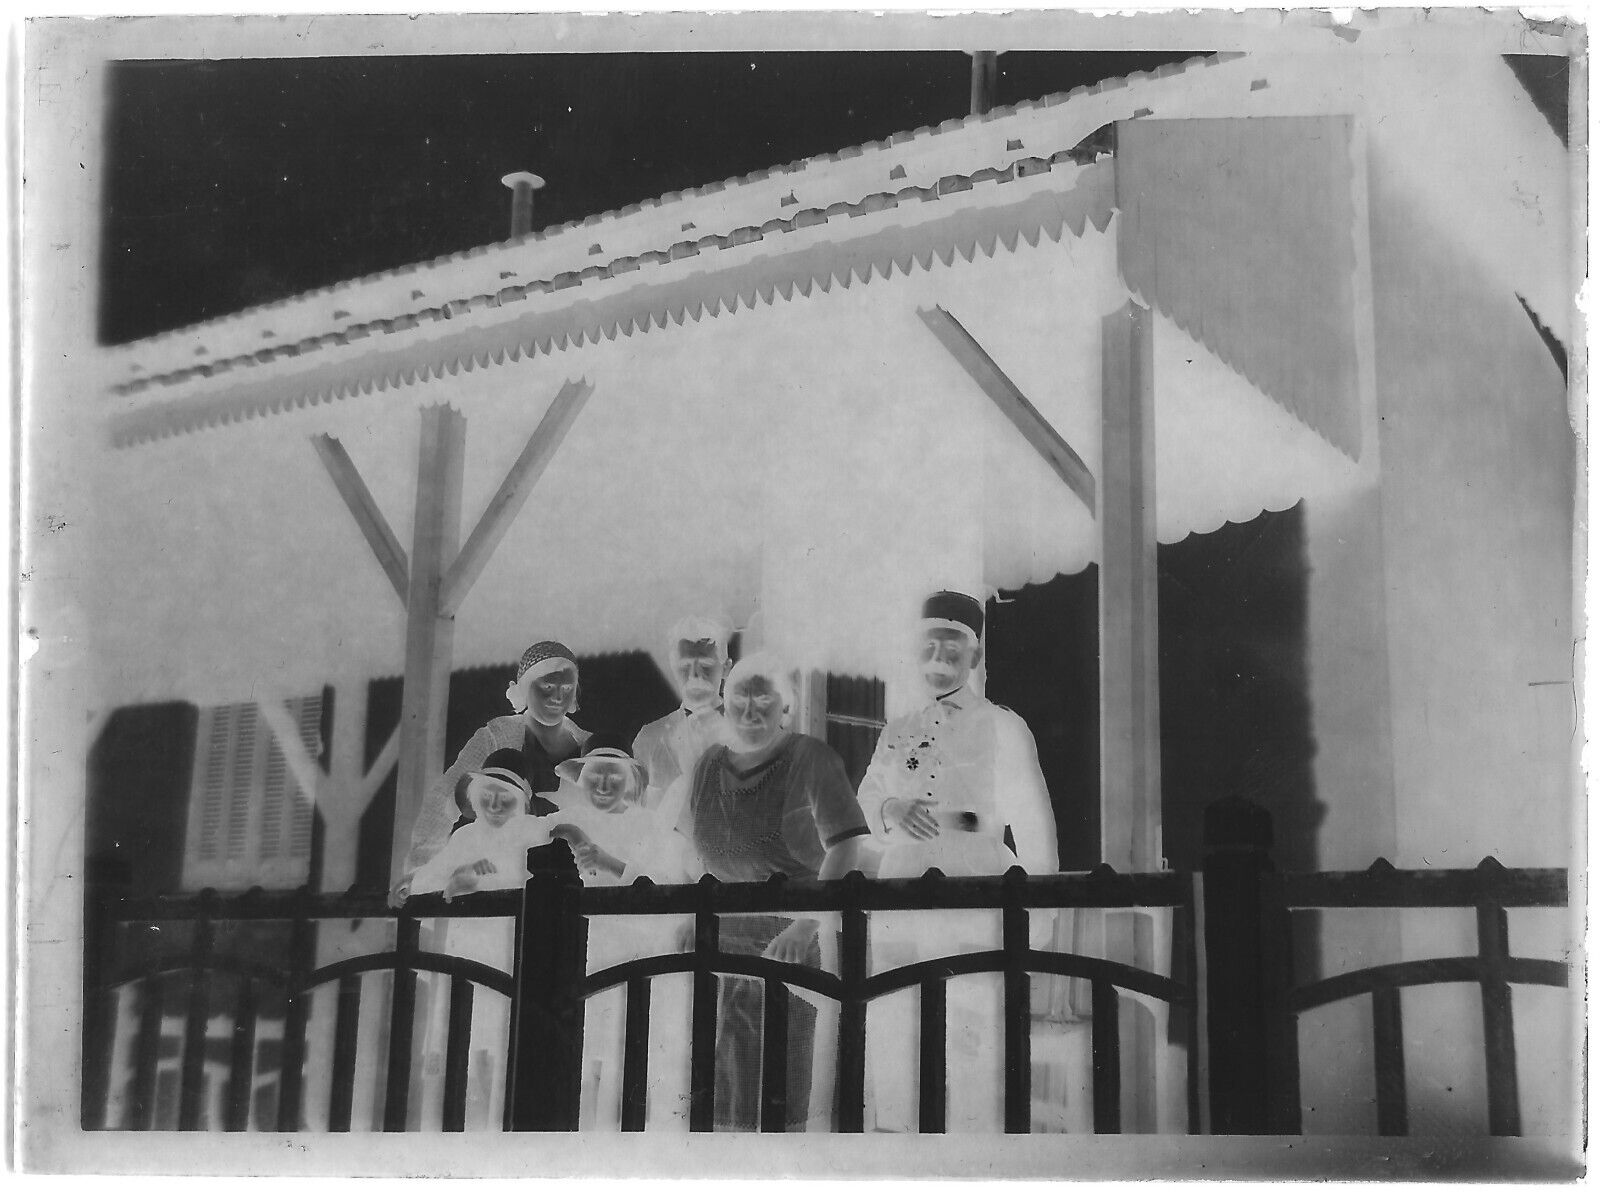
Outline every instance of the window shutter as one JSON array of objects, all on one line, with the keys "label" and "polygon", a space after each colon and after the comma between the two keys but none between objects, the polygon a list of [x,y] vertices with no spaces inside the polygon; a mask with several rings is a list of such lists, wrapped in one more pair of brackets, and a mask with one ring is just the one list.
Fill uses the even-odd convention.
[{"label": "window shutter", "polygon": [[[185,888],[293,887],[305,882],[309,871],[313,811],[310,796],[302,791],[271,729],[262,723],[256,703],[242,703],[201,710],[183,880]],[[318,755],[323,698],[320,693],[288,702],[288,709],[308,755]]]},{"label": "window shutter", "polygon": [[[291,777],[290,795],[288,803],[287,852],[292,858],[309,860],[312,842],[313,812],[314,794],[305,794]],[[314,697],[301,699],[297,724],[308,754],[315,760],[321,753],[321,729],[323,717],[323,697],[320,693]]]},{"label": "window shutter", "polygon": [[231,864],[245,860],[250,852],[249,830],[249,812],[255,796],[254,790],[257,768],[257,709],[252,703],[233,707],[230,778],[226,816],[226,857]]},{"label": "window shutter", "polygon": [[824,737],[843,760],[852,785],[859,787],[885,723],[885,695],[883,682],[879,679],[828,674],[822,688],[824,695]]},{"label": "window shutter", "polygon": [[232,706],[200,711],[197,740],[203,753],[200,767],[196,768],[197,790],[190,825],[196,827],[197,842],[188,857],[211,863],[219,857],[223,809],[228,787],[229,757],[232,739]]}]

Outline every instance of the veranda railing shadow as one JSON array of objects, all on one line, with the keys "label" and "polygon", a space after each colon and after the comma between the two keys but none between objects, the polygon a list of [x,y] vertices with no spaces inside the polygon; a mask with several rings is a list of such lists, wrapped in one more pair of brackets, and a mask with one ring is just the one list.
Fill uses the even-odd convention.
[{"label": "veranda railing shadow", "polygon": [[[250,892],[226,898],[209,889],[192,895],[92,899],[86,921],[82,1114],[83,1128],[244,1130],[251,1127],[252,1096],[260,1069],[269,1066],[278,1076],[276,1109],[256,1116],[254,1127],[292,1133],[308,1124],[305,1089],[308,1021],[313,993],[326,986],[336,993],[325,1124],[330,1131],[351,1130],[357,1077],[357,1041],[363,1014],[362,976],[377,973],[391,978],[384,1031],[381,1128],[404,1131],[412,1119],[418,974],[449,976],[449,1012],[444,1057],[442,1126],[448,1131],[464,1129],[472,1009],[477,987],[512,997],[513,976],[479,961],[421,949],[421,926],[432,918],[506,920],[508,933],[522,915],[524,894],[519,890],[470,894],[447,905],[439,895],[415,898],[397,912],[378,894],[317,895],[303,889],[287,893]],[[315,964],[318,926],[366,921],[393,926],[391,948]],[[265,924],[286,925],[290,946],[281,958],[254,958],[216,948],[219,926]],[[178,1103],[174,1125],[156,1125],[158,1067],[169,1044],[163,1028],[176,994],[180,1013]],[[120,991],[129,988],[137,1012],[122,1123],[109,1122]],[[209,1022],[220,1013],[231,1018],[219,1123],[204,1123]],[[277,1048],[266,1058],[257,1034],[270,1011]]]},{"label": "veranda railing shadow", "polygon": [[[912,987],[920,994],[920,1130],[945,1128],[944,986],[952,977],[986,971],[1004,976],[1005,1127],[1029,1131],[1031,974],[1074,976],[1090,985],[1094,1130],[1119,1132],[1122,1072],[1118,1006],[1128,992],[1187,1013],[1189,1131],[1297,1134],[1300,1130],[1298,1014],[1333,1001],[1366,995],[1372,1003],[1379,1133],[1405,1133],[1407,1122],[1398,992],[1408,986],[1467,981],[1480,985],[1492,1134],[1520,1133],[1510,984],[1568,985],[1566,963],[1511,955],[1505,909],[1566,907],[1569,881],[1561,869],[1505,869],[1490,858],[1473,870],[1398,871],[1381,860],[1366,872],[1279,875],[1271,866],[1271,819],[1252,803],[1228,798],[1207,809],[1204,871],[1122,876],[1106,868],[1079,875],[953,879],[805,881],[584,889],[564,845],[537,849],[525,890],[412,900],[399,912],[375,896],[296,893],[131,897],[91,884],[86,908],[83,1127],[151,1129],[162,1050],[178,1065],[175,1128],[300,1130],[315,1118],[334,1131],[351,1129],[364,975],[388,975],[379,1124],[394,1132],[415,1123],[414,1031],[418,974],[449,976],[442,1127],[462,1129],[474,993],[481,987],[511,999],[505,1123],[515,1129],[570,1130],[578,1128],[584,1008],[591,996],[619,987],[625,992],[621,1122],[630,1131],[645,1125],[651,981],[668,974],[690,974],[691,1128],[711,1128],[717,976],[740,975],[762,981],[771,1032],[764,1048],[762,1124],[772,1130],[785,1122],[784,1034],[792,985],[838,1004],[835,1128],[846,1133],[863,1130],[866,1010],[871,1001]],[[1294,977],[1291,968],[1291,908],[1476,908],[1480,951],[1470,957],[1404,960],[1332,977]],[[1189,924],[1195,956],[1176,978],[1096,957],[1028,947],[1028,911],[1062,909],[1166,909]],[[999,947],[870,973],[868,932],[872,911],[995,909],[1003,923]],[[720,917],[746,912],[839,914],[839,973],[720,951]],[[587,926],[592,919],[671,913],[694,918],[694,947],[587,972]],[[516,961],[512,972],[421,948],[422,925],[438,918],[502,918],[515,925]],[[335,993],[326,1119],[306,1117],[306,1028],[312,993],[326,986]],[[393,928],[389,948],[316,965],[317,926],[359,918]],[[286,926],[289,946],[282,962],[217,948],[217,928],[229,924]],[[122,989],[135,1006],[125,1116],[108,1121]],[[251,1112],[251,1093],[263,1068],[277,1071],[277,1104]],[[219,1116],[205,1116],[207,1062],[223,1074]],[[280,1036],[272,1058],[263,1058],[257,1029],[269,1019]],[[230,1026],[225,1046],[207,1036],[209,1022],[221,1015]],[[174,1043],[163,1030],[175,1018],[181,1026]]]}]

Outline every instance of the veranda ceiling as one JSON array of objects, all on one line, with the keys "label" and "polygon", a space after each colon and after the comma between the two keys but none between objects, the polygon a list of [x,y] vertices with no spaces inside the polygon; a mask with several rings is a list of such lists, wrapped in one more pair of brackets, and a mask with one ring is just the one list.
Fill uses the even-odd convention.
[{"label": "veranda ceiling", "polygon": [[[398,671],[404,612],[307,442],[322,431],[342,440],[402,542],[409,544],[420,406],[446,401],[467,417],[463,539],[564,379],[587,376],[594,395],[457,615],[456,665],[509,661],[533,638],[559,636],[581,653],[655,647],[678,615],[705,610],[745,624],[759,611],[758,633],[805,665],[886,677],[902,664],[906,621],[918,595],[933,585],[1004,589],[1082,568],[1098,551],[1092,517],[926,328],[917,311],[940,305],[960,321],[1095,472],[1099,472],[1100,320],[1129,297],[1118,275],[1109,162],[1011,179],[1004,204],[977,189],[861,218],[859,235],[790,240],[783,252],[681,274],[700,294],[729,282],[714,269],[742,270],[757,298],[694,312],[523,360],[451,375],[111,452],[98,479],[102,572],[91,592],[95,658],[106,663],[107,703],[180,696],[203,703]],[[1157,532],[1165,542],[1348,485],[1353,463],[1163,318],[1156,331]],[[793,280],[762,295],[756,264]]]}]

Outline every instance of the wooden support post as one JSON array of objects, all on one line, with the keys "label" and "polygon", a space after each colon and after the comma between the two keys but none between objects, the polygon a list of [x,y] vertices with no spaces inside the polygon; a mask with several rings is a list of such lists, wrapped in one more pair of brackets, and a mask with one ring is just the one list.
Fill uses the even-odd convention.
[{"label": "wooden support post", "polygon": [[[404,876],[410,833],[428,784],[444,770],[443,741],[455,612],[507,531],[591,392],[590,381],[565,382],[458,554],[466,418],[446,405],[423,408],[412,551],[409,559],[344,447],[326,433],[312,437],[313,446],[379,563],[406,607],[407,625],[401,720],[396,735],[362,780],[343,783],[341,792],[364,807],[399,758],[390,881]],[[309,797],[336,792],[297,758],[296,776]],[[287,751],[294,736],[273,725]]]},{"label": "wooden support post", "polygon": [[470,534],[459,555],[450,564],[440,591],[439,608],[442,617],[453,616],[517,515],[594,389],[587,378],[564,383]]},{"label": "wooden support post", "polygon": [[[1098,509],[1100,536],[1099,616],[1101,713],[1101,860],[1124,873],[1152,872],[1161,869],[1156,540],[1153,345],[1152,315],[1132,300],[1102,320],[1101,468]],[[1156,1132],[1157,1027],[1148,1010],[1132,1000],[1121,1002],[1118,1065],[1128,1072],[1117,1093],[1125,1106],[1122,1127],[1135,1132]],[[1104,913],[1105,957],[1145,970],[1166,971],[1166,960],[1155,958],[1152,911]]]},{"label": "wooden support post", "polygon": [[396,801],[390,875],[392,881],[403,875],[410,844],[410,834],[428,784],[443,772],[445,714],[453,640],[453,618],[441,611],[443,569],[454,559],[458,545],[464,457],[465,418],[447,405],[423,409],[407,607],[407,630]]},{"label": "wooden support post", "polygon": [[1102,321],[1102,452],[1099,523],[1101,534],[1099,597],[1101,707],[1101,819],[1102,861],[1123,872],[1154,871],[1161,866],[1156,539],[1155,521],[1153,332],[1151,312],[1131,301]]}]

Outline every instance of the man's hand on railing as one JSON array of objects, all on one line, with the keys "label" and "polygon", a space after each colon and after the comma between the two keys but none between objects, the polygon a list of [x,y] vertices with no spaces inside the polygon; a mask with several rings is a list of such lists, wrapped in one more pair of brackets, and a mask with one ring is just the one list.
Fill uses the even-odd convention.
[{"label": "man's hand on railing", "polygon": [[408,900],[411,894],[413,876],[408,875],[403,877],[393,885],[388,895],[388,905],[392,908],[399,908]]},{"label": "man's hand on railing", "polygon": [[898,830],[917,840],[928,840],[938,836],[941,832],[939,824],[932,810],[931,803],[923,799],[907,800],[903,798],[890,798],[883,803],[882,812],[885,828],[891,831]]},{"label": "man's hand on railing", "polygon": [[765,957],[788,963],[803,964],[816,937],[818,925],[815,920],[801,919],[793,922],[771,941],[763,953]]}]

